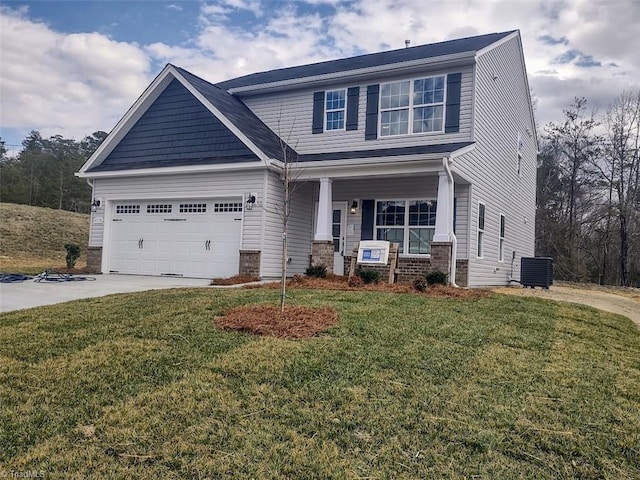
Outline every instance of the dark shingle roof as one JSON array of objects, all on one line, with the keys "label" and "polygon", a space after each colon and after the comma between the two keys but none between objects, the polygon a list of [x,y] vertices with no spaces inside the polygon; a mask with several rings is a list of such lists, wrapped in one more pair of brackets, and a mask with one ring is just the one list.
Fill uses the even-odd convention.
[{"label": "dark shingle roof", "polygon": [[269,157],[283,161],[285,148],[289,159],[296,155],[295,151],[288,146],[284,141],[257,117],[242,101],[216,86],[179,67],[174,66],[187,81],[230,121],[252,142]]},{"label": "dark shingle roof", "polygon": [[406,147],[396,147],[351,151],[335,152],[312,154],[303,154],[298,156],[298,161],[304,162],[368,158],[376,158],[388,156],[397,156],[435,154],[449,154],[455,151],[473,144],[475,142],[460,142],[456,143],[449,143],[425,145],[421,145]]},{"label": "dark shingle roof", "polygon": [[373,67],[417,60],[421,59],[468,52],[476,52],[515,32],[508,31],[458,39],[442,42],[395,50],[323,62],[256,73],[221,82],[215,85],[225,90],[235,88],[283,81]]}]

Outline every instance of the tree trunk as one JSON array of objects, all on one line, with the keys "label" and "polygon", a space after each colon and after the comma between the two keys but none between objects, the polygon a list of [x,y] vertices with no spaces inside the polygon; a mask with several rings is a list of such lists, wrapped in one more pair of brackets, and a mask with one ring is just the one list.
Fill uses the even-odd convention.
[{"label": "tree trunk", "polygon": [[619,216],[620,234],[620,286],[629,286],[628,263],[628,252],[629,248],[628,237],[628,232],[626,218],[626,214],[621,211]]}]

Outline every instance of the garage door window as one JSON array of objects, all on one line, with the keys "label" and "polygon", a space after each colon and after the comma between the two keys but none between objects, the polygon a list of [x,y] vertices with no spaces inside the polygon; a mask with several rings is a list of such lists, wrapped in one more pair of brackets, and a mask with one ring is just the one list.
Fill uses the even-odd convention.
[{"label": "garage door window", "polygon": [[139,214],[140,212],[140,205],[116,205],[116,213],[119,214]]},{"label": "garage door window", "polygon": [[180,204],[179,209],[180,213],[206,213],[207,209],[207,203],[189,203],[187,204]]},{"label": "garage door window", "polygon": [[238,212],[242,212],[243,205],[240,201],[236,203],[214,203],[214,213]]},{"label": "garage door window", "polygon": [[171,213],[172,211],[172,205],[170,204],[148,204],[147,207],[146,211],[148,214],[161,213]]}]

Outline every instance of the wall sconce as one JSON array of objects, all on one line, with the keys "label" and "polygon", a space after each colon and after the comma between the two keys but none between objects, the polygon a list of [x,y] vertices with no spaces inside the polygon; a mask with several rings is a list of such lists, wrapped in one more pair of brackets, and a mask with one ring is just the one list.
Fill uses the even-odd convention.
[{"label": "wall sconce", "polygon": [[358,210],[358,202],[357,200],[353,200],[351,205],[350,208],[350,213],[352,214],[356,214]]},{"label": "wall sconce", "polygon": [[253,206],[255,205],[256,201],[257,194],[255,193],[247,193],[246,196],[246,210],[252,210]]},{"label": "wall sconce", "polygon": [[98,199],[94,199],[91,205],[91,212],[93,213],[97,212],[98,207],[100,207],[101,203],[102,202]]}]

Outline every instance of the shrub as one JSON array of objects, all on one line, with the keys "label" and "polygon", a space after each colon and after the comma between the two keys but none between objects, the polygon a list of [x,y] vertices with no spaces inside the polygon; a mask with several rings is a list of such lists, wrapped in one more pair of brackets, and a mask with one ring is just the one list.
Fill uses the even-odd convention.
[{"label": "shrub", "polygon": [[413,285],[416,290],[422,292],[426,291],[427,288],[429,284],[428,285],[427,281],[425,277],[418,277],[413,281]]},{"label": "shrub", "polygon": [[70,269],[74,267],[76,262],[80,255],[80,246],[76,244],[65,244],[64,247],[67,251],[66,260],[66,267]]},{"label": "shrub", "polygon": [[447,274],[439,270],[433,270],[425,274],[425,279],[428,285],[446,285],[448,276]]},{"label": "shrub", "polygon": [[327,269],[325,265],[323,264],[320,264],[316,265],[311,265],[306,269],[305,274],[310,277],[325,278],[327,274]]},{"label": "shrub", "polygon": [[351,287],[360,287],[364,285],[364,283],[362,279],[358,276],[354,275],[348,278],[348,286]]},{"label": "shrub", "polygon": [[371,269],[357,269],[356,273],[362,280],[366,284],[373,283],[377,283],[380,279],[381,275],[379,271]]}]

